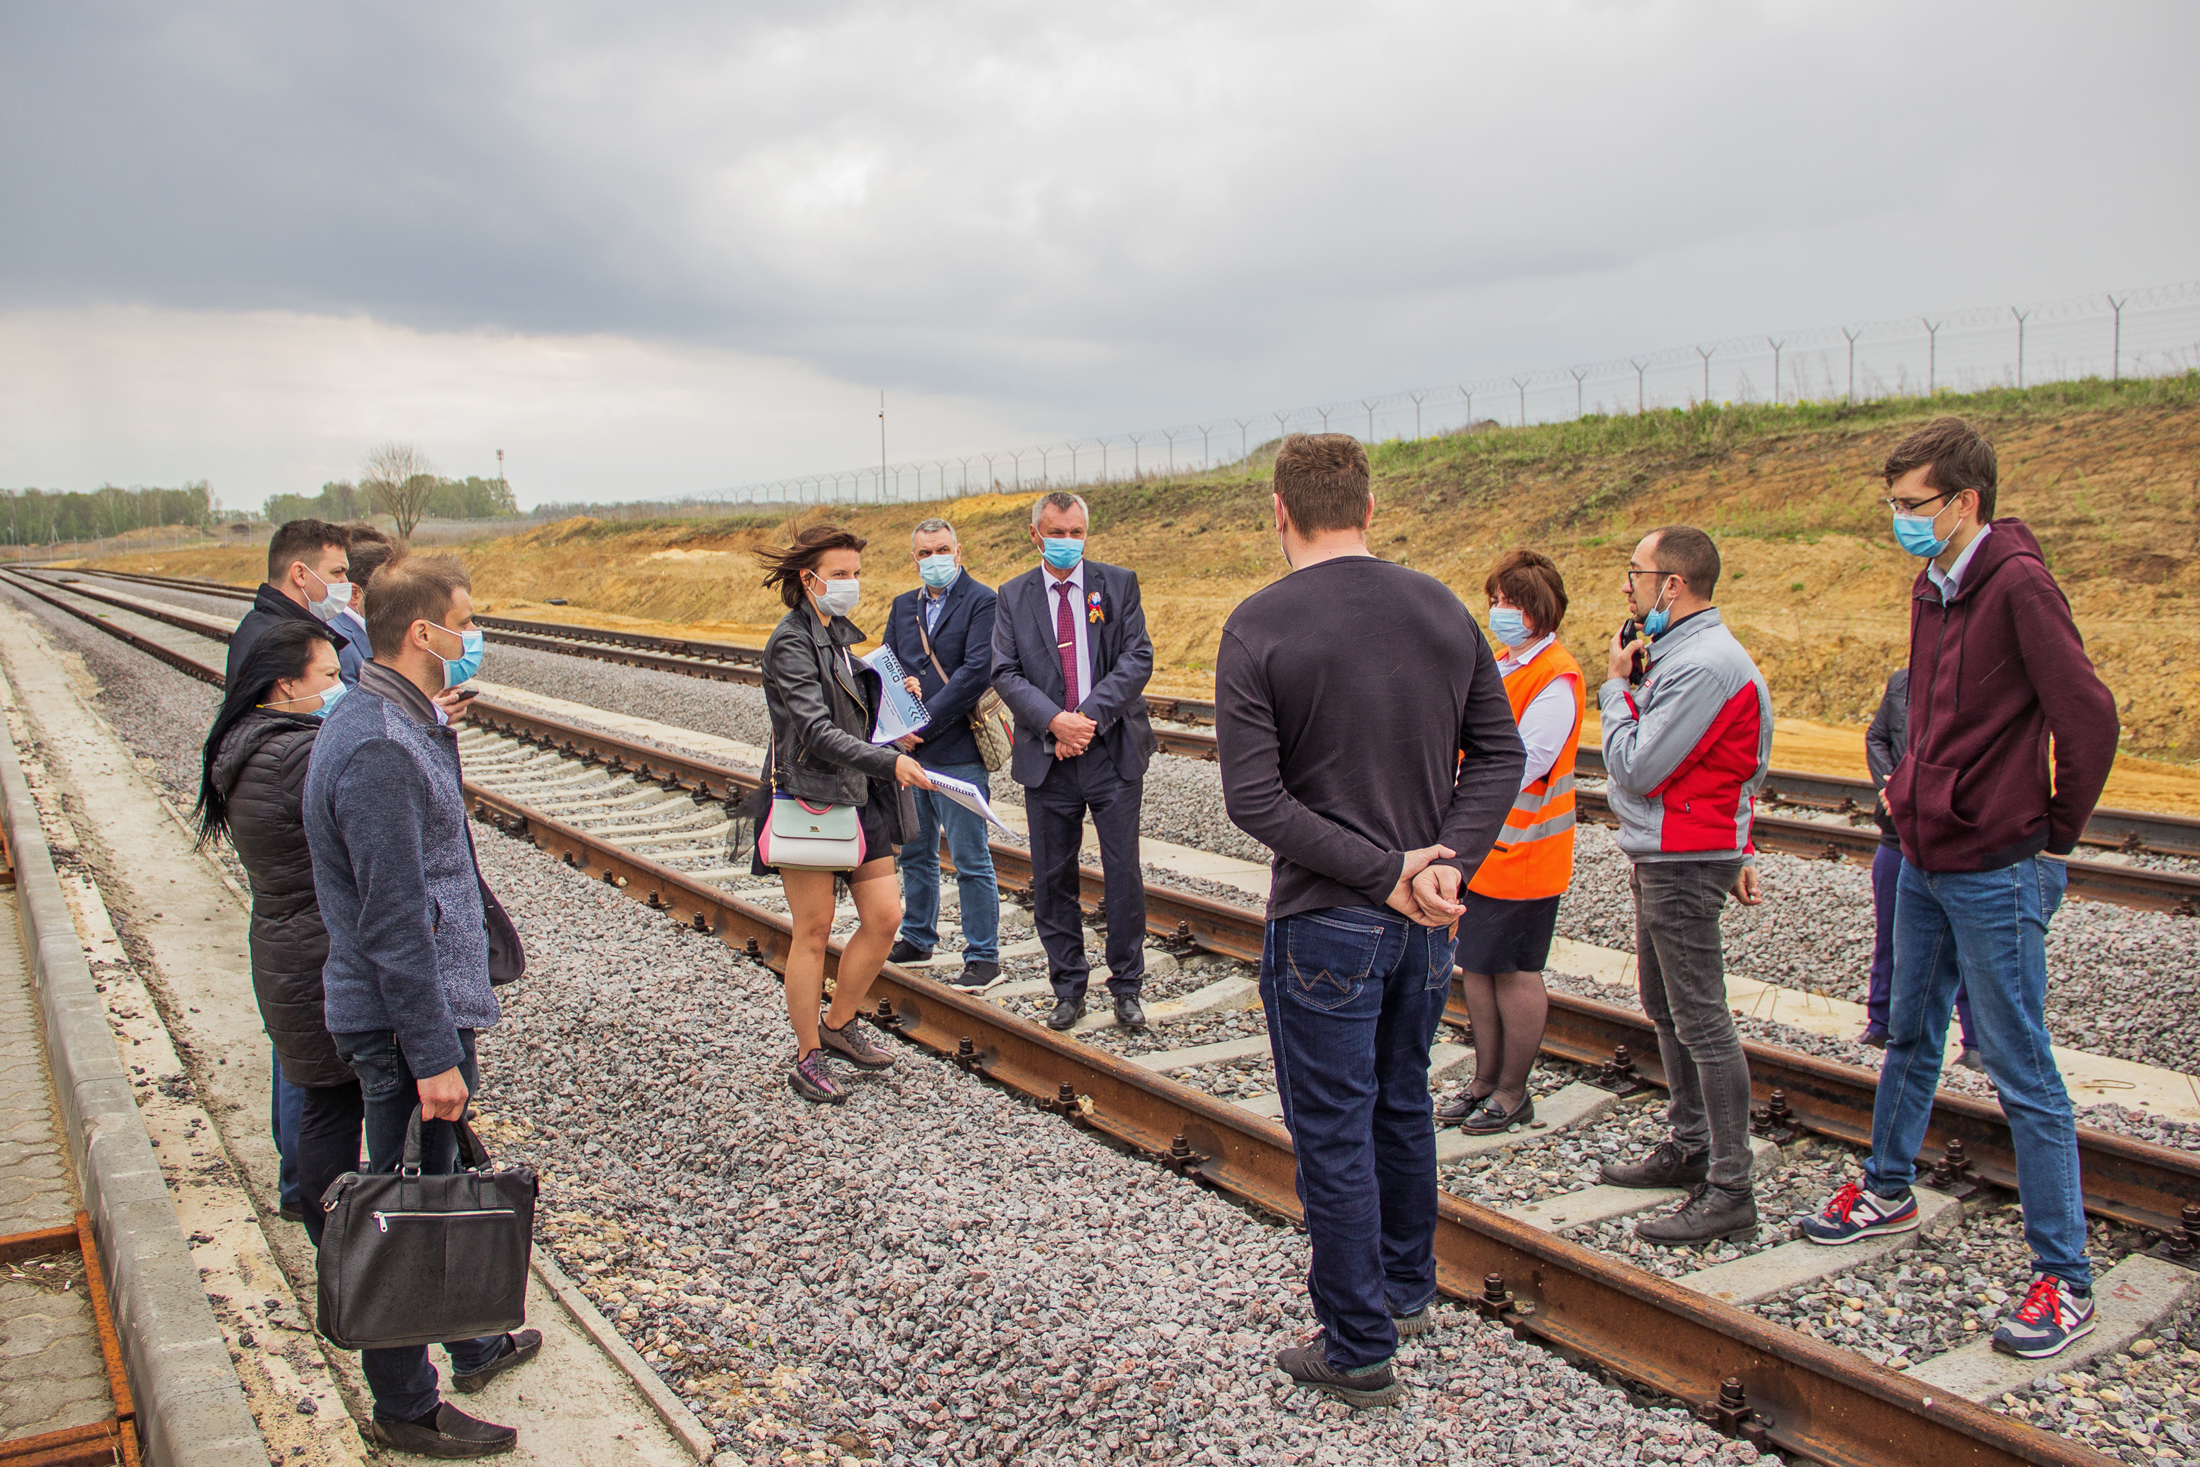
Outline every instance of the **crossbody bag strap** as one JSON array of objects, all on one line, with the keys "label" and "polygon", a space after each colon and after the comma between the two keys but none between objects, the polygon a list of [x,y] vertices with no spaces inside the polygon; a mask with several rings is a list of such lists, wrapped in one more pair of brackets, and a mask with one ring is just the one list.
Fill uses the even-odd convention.
[{"label": "crossbody bag strap", "polygon": [[925,626],[924,609],[921,600],[915,608],[917,629],[920,636],[920,641],[928,658],[944,682],[949,681],[949,676],[941,665],[931,645]]}]

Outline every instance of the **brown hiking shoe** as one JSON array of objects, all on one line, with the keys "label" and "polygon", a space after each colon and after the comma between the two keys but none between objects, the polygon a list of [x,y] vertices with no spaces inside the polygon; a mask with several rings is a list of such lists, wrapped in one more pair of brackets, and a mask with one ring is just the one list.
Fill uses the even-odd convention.
[{"label": "brown hiking shoe", "polygon": [[1673,1141],[1660,1141],[1648,1155],[1634,1162],[1622,1163],[1605,1162],[1600,1169],[1601,1180],[1606,1184],[1624,1187],[1645,1188],[1691,1187],[1705,1182],[1708,1177],[1708,1150],[1685,1152]]},{"label": "brown hiking shoe", "polygon": [[1279,1351],[1275,1362],[1298,1384],[1333,1394],[1357,1409],[1392,1404],[1407,1394],[1405,1385],[1397,1380],[1390,1360],[1352,1372],[1334,1369],[1326,1360],[1326,1336],[1318,1333],[1311,1342]]}]

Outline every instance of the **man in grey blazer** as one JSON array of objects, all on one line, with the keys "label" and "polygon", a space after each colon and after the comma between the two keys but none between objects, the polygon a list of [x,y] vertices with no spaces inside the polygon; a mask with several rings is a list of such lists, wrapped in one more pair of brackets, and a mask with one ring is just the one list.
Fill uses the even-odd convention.
[{"label": "man in grey blazer", "polygon": [[1045,949],[1057,1004],[1047,1022],[1056,1030],[1069,1029],[1083,1015],[1089,974],[1080,902],[1079,853],[1088,813],[1098,834],[1105,880],[1108,982],[1118,1023],[1141,1026],[1145,908],[1138,839],[1143,776],[1156,744],[1143,699],[1154,661],[1134,572],[1083,558],[1090,513],[1081,497],[1057,490],[1034,502],[1030,535],[1044,563],[1000,586],[993,632],[993,685],[1019,724],[1010,773],[1027,791],[1025,803],[1032,860],[1035,927]]}]

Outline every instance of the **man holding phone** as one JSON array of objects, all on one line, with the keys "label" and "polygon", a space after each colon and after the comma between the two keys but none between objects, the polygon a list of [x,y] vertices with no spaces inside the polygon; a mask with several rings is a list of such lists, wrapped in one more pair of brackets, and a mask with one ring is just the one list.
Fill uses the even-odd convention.
[{"label": "man holding phone", "polygon": [[1612,641],[1600,697],[1609,804],[1620,823],[1619,845],[1631,862],[1640,998],[1656,1029],[1669,1090],[1672,1135],[1639,1161],[1604,1165],[1601,1179],[1616,1186],[1693,1188],[1679,1210],[1638,1224],[1638,1237],[1669,1246],[1753,1233],[1759,1221],[1750,1179],[1748,1068],[1726,999],[1720,914],[1729,893],[1750,906],[1762,900],[1751,841],[1754,796],[1768,773],[1773,720],[1768,688],[1746,651],[1725,627],[1711,599],[1722,567],[1716,545],[1701,529],[1671,525],[1647,535],[1636,548],[1625,577],[1632,619]]}]

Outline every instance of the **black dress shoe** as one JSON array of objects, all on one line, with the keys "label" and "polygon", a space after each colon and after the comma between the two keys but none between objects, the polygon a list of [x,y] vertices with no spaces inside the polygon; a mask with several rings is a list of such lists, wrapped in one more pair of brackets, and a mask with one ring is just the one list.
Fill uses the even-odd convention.
[{"label": "black dress shoe", "polygon": [[1113,1011],[1118,1024],[1125,1027],[1144,1027],[1147,1021],[1139,999],[1135,997],[1119,997],[1114,1000]]},{"label": "black dress shoe", "polygon": [[461,1393],[477,1393],[494,1377],[527,1362],[539,1354],[543,1340],[541,1332],[534,1329],[523,1329],[506,1335],[498,1356],[479,1370],[470,1374],[453,1373],[452,1383]]},{"label": "black dress shoe", "polygon": [[899,965],[923,964],[930,963],[932,959],[932,952],[920,949],[906,940],[897,940],[888,954],[887,961]]},{"label": "black dress shoe", "polygon": [[1046,1022],[1049,1028],[1059,1031],[1066,1031],[1076,1024],[1086,1011],[1083,998],[1059,1000]]},{"label": "black dress shoe", "polygon": [[370,1435],[380,1443],[403,1452],[439,1459],[468,1459],[500,1454],[514,1450],[517,1433],[515,1428],[479,1421],[444,1401],[435,1411],[413,1421],[375,1416],[370,1423]]}]

